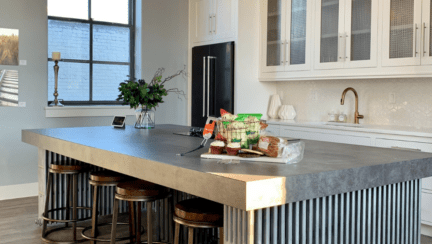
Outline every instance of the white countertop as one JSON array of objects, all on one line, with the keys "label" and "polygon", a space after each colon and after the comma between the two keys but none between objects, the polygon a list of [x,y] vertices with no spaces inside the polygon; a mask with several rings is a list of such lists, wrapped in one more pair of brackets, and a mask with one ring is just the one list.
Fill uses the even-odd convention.
[{"label": "white countertop", "polygon": [[266,121],[270,125],[280,125],[300,127],[316,128],[334,130],[344,131],[365,132],[374,133],[389,134],[410,136],[427,137],[432,138],[432,128],[412,127],[406,126],[384,125],[363,124],[357,125],[347,123],[327,122],[321,122],[289,120],[274,119],[270,119]]}]

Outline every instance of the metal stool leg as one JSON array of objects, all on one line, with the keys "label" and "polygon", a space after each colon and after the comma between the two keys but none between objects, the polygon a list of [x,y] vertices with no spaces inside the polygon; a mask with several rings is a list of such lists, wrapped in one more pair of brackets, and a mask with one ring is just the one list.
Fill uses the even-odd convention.
[{"label": "metal stool leg", "polygon": [[[97,235],[97,231],[98,217],[98,200],[99,196],[98,193],[99,187],[97,186],[93,186],[94,193],[93,194],[93,199],[92,218],[92,228],[91,235],[94,239]],[[91,244],[96,244],[97,242],[95,241],[91,241]]]},{"label": "metal stool leg", "polygon": [[[70,218],[70,204],[71,186],[72,182],[71,181],[71,177],[68,175],[64,176],[66,177],[67,190],[66,195],[66,219],[69,220]],[[66,228],[67,226],[68,228],[69,224],[67,221],[65,224]]]},{"label": "metal stool leg", "polygon": [[116,234],[117,221],[119,209],[118,204],[119,206],[119,200],[115,198],[114,200],[114,204],[113,209],[114,210],[113,215],[112,222],[111,239],[111,244],[115,244]]},{"label": "metal stool leg", "polygon": [[141,206],[141,202],[138,202],[136,203],[137,207],[137,218],[136,231],[136,243],[141,243],[141,213],[142,215]]},{"label": "metal stool leg", "polygon": [[174,244],[179,244],[179,240],[180,236],[179,233],[180,235],[180,225],[179,223],[175,223],[175,233],[174,240]]},{"label": "metal stool leg", "polygon": [[221,227],[219,229],[219,235],[220,241],[219,242],[220,244],[224,244],[224,229],[225,228]]},{"label": "metal stool leg", "polygon": [[188,227],[188,244],[193,244],[193,240],[194,228],[190,227]]},{"label": "metal stool leg", "polygon": [[135,229],[136,229],[135,226],[136,225],[135,220],[134,202],[130,201],[128,201],[129,209],[129,225],[130,239],[130,243],[134,243],[135,239],[135,234],[136,236]]},{"label": "metal stool leg", "polygon": [[[44,214],[43,212],[44,217],[48,217],[48,214],[47,214],[50,197],[50,194],[52,186],[52,175],[49,171],[48,176],[48,181],[46,195],[45,207]],[[43,220],[43,224],[42,235],[43,239],[46,235],[47,223],[48,222],[47,220]]]},{"label": "metal stool leg", "polygon": [[153,243],[152,240],[153,235],[152,232],[152,202],[147,202],[147,228],[148,244],[152,244]]},{"label": "metal stool leg", "polygon": [[73,176],[73,219],[75,222],[73,222],[73,240],[75,241],[77,240],[76,236],[77,232],[77,216],[77,209],[78,191],[77,187],[78,183],[78,176],[79,175],[75,174]]}]

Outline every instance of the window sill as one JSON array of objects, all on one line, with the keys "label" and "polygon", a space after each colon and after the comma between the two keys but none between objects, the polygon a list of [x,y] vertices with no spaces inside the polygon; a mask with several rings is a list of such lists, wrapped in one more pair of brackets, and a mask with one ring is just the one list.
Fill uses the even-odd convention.
[{"label": "window sill", "polygon": [[135,110],[127,106],[66,106],[62,107],[45,107],[45,117],[50,118],[56,118],[77,117],[104,117],[119,115],[117,116],[135,115]]}]

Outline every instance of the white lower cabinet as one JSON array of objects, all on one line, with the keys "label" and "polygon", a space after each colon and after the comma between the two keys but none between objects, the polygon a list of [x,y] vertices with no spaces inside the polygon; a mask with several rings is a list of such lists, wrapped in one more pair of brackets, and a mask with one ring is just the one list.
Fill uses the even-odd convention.
[{"label": "white lower cabinet", "polygon": [[[385,134],[370,132],[343,131],[336,129],[313,128],[309,126],[304,127],[296,125],[296,126],[276,124],[270,124],[268,130],[274,135],[284,137],[289,137],[310,140],[323,141],[348,144],[379,147],[384,148],[391,148],[397,150],[419,151],[423,152],[432,153],[432,138],[411,136],[404,136],[392,134],[391,133]],[[432,226],[432,177],[422,179],[422,195],[421,206],[422,210],[421,214],[422,218],[422,224]]]},{"label": "white lower cabinet", "polygon": [[422,222],[423,224],[432,225],[432,191],[427,191],[423,190],[422,192],[421,201],[421,216]]},{"label": "white lower cabinet", "polygon": [[310,140],[325,141],[338,143],[351,144],[356,145],[371,146],[371,138],[367,137],[358,136],[354,136],[348,135],[350,136],[327,133],[321,133],[306,131],[302,131],[285,129],[281,129],[281,131],[280,136],[287,137],[298,138]]},{"label": "white lower cabinet", "polygon": [[280,126],[276,125],[269,125],[266,129],[267,132],[271,135],[279,136],[280,134]]}]

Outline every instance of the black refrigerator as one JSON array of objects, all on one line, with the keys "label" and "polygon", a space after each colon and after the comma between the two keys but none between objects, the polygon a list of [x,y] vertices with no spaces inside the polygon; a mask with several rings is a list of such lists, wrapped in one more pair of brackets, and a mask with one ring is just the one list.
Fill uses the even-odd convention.
[{"label": "black refrigerator", "polygon": [[229,112],[234,113],[234,42],[229,42],[217,44],[194,47],[192,50],[192,101],[191,126],[203,128],[208,117],[220,117],[220,109],[222,108]]}]

